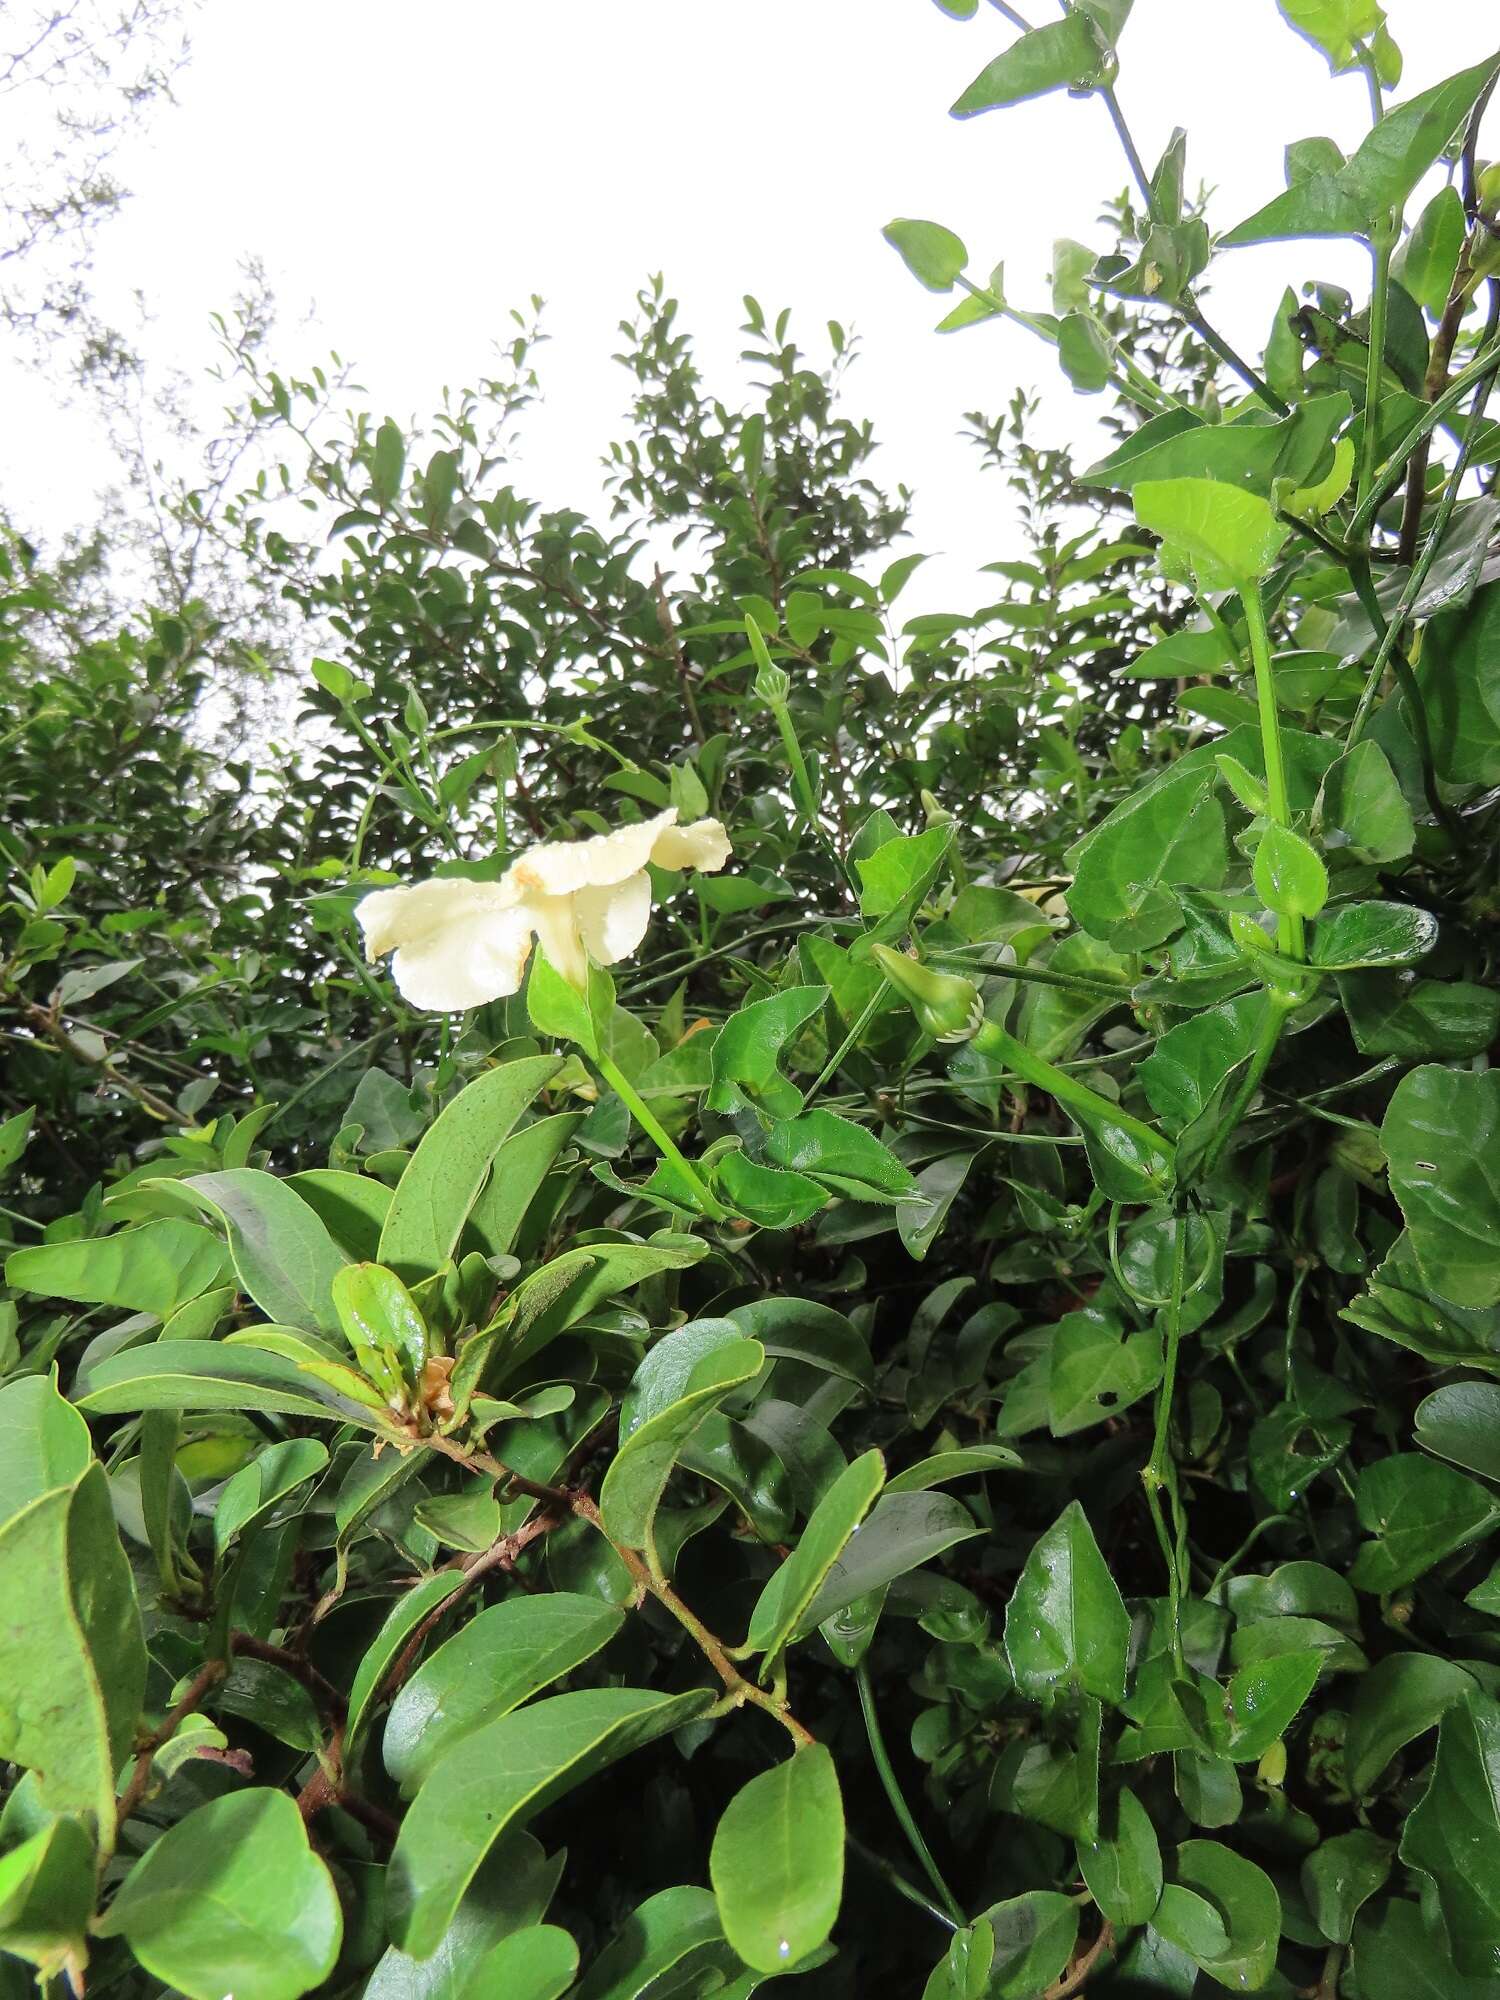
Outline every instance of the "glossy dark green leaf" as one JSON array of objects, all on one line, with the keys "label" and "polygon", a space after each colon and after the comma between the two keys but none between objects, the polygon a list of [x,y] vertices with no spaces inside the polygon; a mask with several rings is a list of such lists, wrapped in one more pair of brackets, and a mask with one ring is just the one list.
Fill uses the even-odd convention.
[{"label": "glossy dark green leaf", "polygon": [[1345,1742],[1345,1761],[1349,1786],[1356,1796],[1367,1796],[1398,1752],[1435,1725],[1449,1706],[1476,1688],[1475,1676],[1456,1663],[1429,1654],[1397,1653],[1377,1662],[1360,1681],[1354,1696]]},{"label": "glossy dark green leaf", "polygon": [[1382,1888],[1390,1875],[1394,1856],[1393,1844],[1362,1827],[1324,1841],[1302,1865],[1301,1884],[1310,1909],[1323,1936],[1333,1943],[1347,1944],[1352,1940],[1356,1916],[1363,1905]]},{"label": "glossy dark green leaf", "polygon": [[803,1637],[838,1611],[935,1558],[949,1548],[980,1533],[968,1509],[949,1495],[925,1491],[883,1495],[832,1565],[811,1604],[800,1619],[793,1637]]},{"label": "glossy dark green leaf", "polygon": [[214,1545],[220,1556],[233,1540],[274,1511],[300,1486],[318,1475],[328,1463],[327,1447],[316,1439],[290,1439],[269,1446],[225,1483],[214,1509]]},{"label": "glossy dark green leaf", "polygon": [[621,1629],[623,1614],[598,1600],[556,1591],[534,1597],[520,1595],[482,1610],[427,1658],[400,1690],[386,1720],[382,1752],[387,1771],[407,1794],[414,1792],[444,1755],[475,1728],[500,1718],[601,1650]]},{"label": "glossy dark green leaf", "polygon": [[829,990],[824,986],[794,987],[736,1010],[714,1041],[712,1056],[712,1082],[707,1101],[713,1109],[729,1111],[745,1098],[774,1117],[793,1117],[802,1105],[802,1093],[782,1073],[779,1066],[783,1055],[807,1022],[821,1009]]},{"label": "glossy dark green leaf", "polygon": [[1024,1464],[1020,1454],[1002,1445],[977,1445],[941,1452],[920,1460],[887,1480],[885,1490],[889,1494],[919,1491],[954,1480],[980,1476],[990,1472],[1017,1470]]},{"label": "glossy dark green leaf", "polygon": [[566,1858],[564,1854],[549,1858],[531,1835],[516,1831],[499,1840],[476,1875],[435,1952],[419,1961],[391,1946],[379,1960],[364,1991],[363,2000],[483,2000],[482,1994],[471,1991],[476,1966],[482,1966],[489,1951],[505,1938],[539,1923],[546,1911]]},{"label": "glossy dark green leaf", "polygon": [[1313,928],[1309,952],[1310,963],[1325,969],[1342,971],[1410,965],[1431,952],[1438,940],[1438,922],[1429,912],[1398,904],[1377,902],[1341,903],[1326,911]]},{"label": "glossy dark green leaf", "polygon": [[1468,1381],[1447,1384],[1423,1398],[1415,1413],[1415,1441],[1430,1452],[1493,1481],[1500,1480],[1500,1384]]},{"label": "glossy dark green leaf", "polygon": [[1462,1307],[1487,1307],[1500,1303],[1500,1069],[1474,1075],[1427,1064],[1402,1078],[1391,1098],[1381,1128],[1381,1140],[1388,1159],[1391,1189],[1401,1206],[1417,1263],[1432,1291]]},{"label": "glossy dark green leaf", "polygon": [[1333,763],[1325,777],[1315,813],[1324,847],[1330,853],[1346,852],[1356,861],[1376,864],[1400,860],[1411,851],[1416,836],[1412,814],[1387,756],[1373,740],[1367,737]]},{"label": "glossy dark green leaf", "polygon": [[91,1370],[89,1395],[79,1399],[78,1407],[87,1413],[114,1414],[154,1409],[201,1410],[251,1409],[271,1413],[370,1423],[371,1410],[321,1382],[296,1361],[257,1345],[190,1340],[157,1342],[119,1354]]},{"label": "glossy dark green leaf", "polygon": [[343,1927],[338,1897],[325,1864],[312,1852],[296,1804],[287,1794],[257,1787],[235,1792],[202,1805],[168,1830],[130,1872],[98,1928],[104,1936],[124,1936],[145,1968],[191,2000],[220,2000],[231,1991],[245,2000],[297,2000],[327,1979],[337,1958]]},{"label": "glossy dark green leaf", "polygon": [[1438,1750],[1429,1787],[1405,1825],[1400,1844],[1401,1860],[1425,1873],[1433,1883],[1454,1962],[1465,1976],[1492,1976],[1500,1951],[1500,1704],[1475,1691],[1446,1709],[1439,1725]]},{"label": "glossy dark green leaf", "polygon": [[1156,1910],[1163,1884],[1163,1869],[1158,1839],[1149,1814],[1134,1792],[1123,1788],[1116,1797],[1112,1815],[1101,1824],[1098,1838],[1078,1841],[1079,1870],[1102,1915],[1119,1929],[1131,1928],[1146,1922]]},{"label": "glossy dark green leaf", "polygon": [[1052,1983],[1069,1961],[1077,1939],[1079,1924],[1078,1906],[1072,1899],[1049,1891],[1034,1890],[988,1907],[981,1918],[995,1933],[996,1945],[992,1968],[992,1993],[1002,2000],[1028,2000]]},{"label": "glossy dark green leaf", "polygon": [[874,1390],[874,1370],[868,1343],[845,1315],[816,1301],[796,1298],[770,1297],[733,1307],[726,1316],[743,1335],[760,1343],[767,1355],[796,1360]]},{"label": "glossy dark green leaf", "polygon": [[1194,1840],[1183,1843],[1177,1851],[1176,1879],[1181,1886],[1202,1897],[1223,1921],[1228,1940],[1224,1948],[1198,1957],[1205,1970],[1229,1988],[1254,1990],[1266,1984],[1274,1967],[1281,1930],[1281,1907],[1275,1886],[1261,1867],[1218,1842]]},{"label": "glossy dark green leaf", "polygon": [[830,1572],[874,1504],[885,1480],[885,1464],[878,1450],[870,1450],[844,1469],[812,1514],[795,1548],[768,1580],[751,1615],[746,1647],[765,1655],[765,1668],[768,1672],[824,1586]]},{"label": "glossy dark green leaf", "polygon": [[1475,1481],[1439,1462],[1415,1453],[1396,1453],[1363,1467],[1356,1488],[1356,1503],[1361,1526],[1376,1539],[1361,1546],[1349,1575],[1357,1590],[1386,1593],[1414,1580],[1448,1555],[1478,1539],[1500,1521],[1500,1503]]},{"label": "glossy dark green leaf", "polygon": [[620,1448],[604,1478],[599,1497],[600,1514],[611,1539],[636,1548],[649,1546],[652,1520],[681,1451],[705,1419],[729,1393],[758,1376],[766,1356],[758,1341],[743,1339],[731,1322],[707,1321],[692,1324],[663,1337],[639,1369],[621,1414]]},{"label": "glossy dark green leaf", "polygon": [[1117,1707],[1124,1699],[1130,1620],[1118,1588],[1104,1560],[1082,1507],[1075,1500],[1031,1550],[1006,1610],[1005,1650],[1018,1688],[1037,1699],[1082,1692]]},{"label": "glossy dark green leaf", "polygon": [[716,1900],[710,1891],[692,1885],[666,1889],[645,1900],[628,1918],[590,1968],[579,1989],[577,2000],[653,2000],[654,1995],[667,1995],[685,1983],[738,1969],[739,1961],[724,1938]]},{"label": "glossy dark green leaf", "polygon": [[888,1203],[912,1197],[916,1187],[914,1176],[879,1139],[866,1129],[820,1107],[808,1113],[773,1124],[764,1141],[769,1162],[858,1200]]},{"label": "glossy dark green leaf", "polygon": [[1337,984],[1355,1045],[1362,1054],[1378,1057],[1393,1055],[1412,1061],[1465,1058],[1485,1053],[1500,1031],[1500,991],[1471,982],[1415,977],[1409,974],[1372,972],[1338,975]]},{"label": "glossy dark green leaf", "polygon": [[701,1714],[713,1698],[705,1691],[674,1696],[618,1686],[555,1696],[515,1711],[477,1729],[436,1765],[407,1813],[392,1857],[388,1895],[393,1933],[398,1946],[416,1958],[436,1951],[470,1882],[496,1840],[612,1762]]},{"label": "glossy dark green leaf", "polygon": [[748,1781],[720,1817],[710,1852],[710,1876],[725,1935],[745,1964],[769,1974],[790,1966],[824,1943],[837,1917],[842,1897],[845,1834],[843,1806],[834,1762],[825,1744],[812,1744]]},{"label": "glossy dark green leaf", "polygon": [[1440,1920],[1428,1921],[1418,1903],[1400,1898],[1382,1898],[1365,1906],[1356,1925],[1352,1961],[1363,2000],[1490,2000],[1494,1979],[1487,1973],[1468,1979],[1455,1966]]},{"label": "glossy dark green leaf", "polygon": [[1053,1331],[1048,1387],[1050,1426],[1054,1437],[1068,1436],[1115,1415],[1148,1393],[1160,1378],[1162,1364],[1161,1343],[1153,1332],[1127,1334],[1121,1321],[1092,1307],[1066,1315]]},{"label": "glossy dark green leaf", "polygon": [[345,1733],[345,1756],[351,1763],[381,1687],[418,1627],[464,1584],[463,1572],[449,1569],[417,1580],[396,1602],[361,1659],[350,1688]]}]

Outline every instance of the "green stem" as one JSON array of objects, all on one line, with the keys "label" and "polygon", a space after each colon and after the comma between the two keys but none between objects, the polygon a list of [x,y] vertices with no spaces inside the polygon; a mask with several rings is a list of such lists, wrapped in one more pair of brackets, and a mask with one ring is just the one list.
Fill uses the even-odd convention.
[{"label": "green stem", "polygon": [[712,1194],[697,1171],[681,1152],[611,1056],[601,1050],[594,1059],[600,1074],[626,1105],[637,1122],[693,1190],[703,1213],[711,1220],[725,1220],[728,1213]]},{"label": "green stem", "polygon": [[1162,1504],[1163,1492],[1175,1478],[1169,1460],[1169,1433],[1182,1330],[1182,1312],[1186,1278],[1187,1214],[1179,1207],[1175,1216],[1170,1301],[1167,1309],[1166,1342],[1163,1373],[1156,1400],[1156,1424],[1151,1455],[1142,1476],[1167,1568],[1174,1659],[1180,1674],[1185,1669],[1181,1629],[1182,1582],[1179,1559],[1182,1526],[1174,1492],[1173,1514],[1178,1535],[1169,1532]]},{"label": "green stem", "polygon": [[947,1885],[928,1846],[907,1805],[887,1753],[880,1727],[867,1666],[862,1661],[856,1669],[857,1685],[872,1757],[891,1805],[913,1852],[941,1900],[957,1925],[962,1926],[966,1921],[961,1907]]},{"label": "green stem", "polygon": [[[1290,810],[1281,739],[1271,646],[1258,582],[1248,582],[1240,588],[1254,670],[1270,817],[1281,827],[1290,827]],[[1278,948],[1283,956],[1301,962],[1305,957],[1304,925],[1301,916],[1277,916]]]},{"label": "green stem", "polygon": [[1244,1076],[1225,1110],[1202,1163],[1199,1178],[1205,1181],[1215,1171],[1262,1081],[1276,1050],[1284,1024],[1295,1005],[1269,986],[1267,992],[1267,1013]]},{"label": "green stem", "polygon": [[[1370,492],[1351,518],[1347,540],[1355,544],[1367,533],[1376,512],[1400,482],[1413,451],[1453,411],[1471,386],[1486,383],[1500,366],[1500,341],[1484,347],[1450,382],[1417,419],[1380,470]],[[1471,450],[1475,425],[1472,417],[1466,427],[1465,445]]]},{"label": "green stem", "polygon": [[827,1082],[836,1072],[868,1026],[878,1009],[892,989],[889,980],[883,979],[850,1028],[843,1041],[827,1062],[804,1096],[803,1111],[811,1105]]},{"label": "green stem", "polygon": [[847,1839],[850,1850],[855,1854],[905,1898],[939,1923],[950,1933],[963,1928],[963,1923],[956,1924],[949,1914],[929,1898],[880,1855],[849,1833]]},{"label": "green stem", "polygon": [[993,1021],[985,1021],[969,1045],[981,1055],[996,1057],[1014,1076],[1043,1091],[1087,1122],[1114,1126],[1150,1154],[1158,1155],[1169,1163],[1172,1151],[1162,1136],[1145,1123],[1031,1051]]},{"label": "green stem", "polygon": [[[1123,1003],[1130,1000],[1130,990],[1128,986],[1078,975],[1059,973],[1048,968],[1001,964],[975,964],[957,949],[930,952],[927,962],[939,967],[950,966],[976,976],[991,977],[1050,986],[1096,997],[1117,999]],[[990,946],[975,946],[975,950],[988,950]]]},{"label": "green stem", "polygon": [[1361,461],[1356,498],[1357,508],[1362,507],[1375,483],[1378,461],[1378,415],[1383,384],[1387,311],[1393,242],[1390,234],[1382,233],[1372,241],[1373,281],[1369,313],[1369,350],[1367,360]]}]

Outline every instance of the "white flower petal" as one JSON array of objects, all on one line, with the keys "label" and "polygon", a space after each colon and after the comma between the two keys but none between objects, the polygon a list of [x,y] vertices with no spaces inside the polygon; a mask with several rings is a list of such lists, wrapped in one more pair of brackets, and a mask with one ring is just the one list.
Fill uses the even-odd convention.
[{"label": "white flower petal", "polygon": [[579,932],[574,897],[532,895],[522,906],[543,950],[553,967],[580,991],[586,990],[588,973],[587,956]]},{"label": "white flower petal", "polygon": [[645,870],[622,883],[604,888],[584,888],[572,898],[577,928],[591,957],[601,966],[613,965],[639,948],[648,928],[651,911],[651,884]]},{"label": "white flower petal", "polygon": [[651,819],[619,828],[612,833],[574,842],[541,843],[524,851],[506,872],[505,883],[525,895],[566,896],[586,887],[608,887],[622,882],[644,869],[661,834],[676,822],[676,808],[671,808]]},{"label": "white flower petal", "polygon": [[371,961],[403,945],[434,935],[454,925],[477,920],[492,909],[515,903],[516,897],[496,884],[483,884],[460,878],[438,878],[413,886],[376,890],[362,899],[354,912],[364,932],[366,955]]},{"label": "white flower petal", "polygon": [[530,916],[503,885],[473,882],[462,878],[439,878],[411,887],[377,891],[362,899],[356,910],[370,959],[395,951],[392,969],[397,988],[413,1006],[441,1012],[466,1008],[516,992],[523,975],[533,928]]},{"label": "white flower petal", "polygon": [[653,844],[651,860],[662,868],[676,870],[692,867],[704,872],[718,872],[724,868],[732,853],[730,840],[721,822],[715,818],[704,818],[684,827],[672,825],[663,828]]},{"label": "white flower petal", "polygon": [[459,923],[397,950],[391,965],[396,985],[409,1004],[429,1011],[452,1011],[477,1006],[515,993],[519,989],[530,952],[533,928],[531,913],[523,907],[489,912],[477,920]]}]

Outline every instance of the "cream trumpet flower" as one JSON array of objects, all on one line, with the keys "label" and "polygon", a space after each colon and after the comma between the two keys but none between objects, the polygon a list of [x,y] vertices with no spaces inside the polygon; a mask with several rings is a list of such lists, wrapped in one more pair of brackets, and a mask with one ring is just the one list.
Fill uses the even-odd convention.
[{"label": "cream trumpet flower", "polygon": [[589,958],[606,967],[628,956],[643,940],[652,910],[648,861],[666,869],[722,870],[732,850],[721,822],[707,818],[679,828],[673,807],[650,819],[581,841],[542,843],[523,851],[495,884],[450,877],[370,893],[356,906],[369,960],[394,952],[392,970],[398,990],[414,1007],[436,1011],[467,1009],[517,992],[536,938],[554,967],[581,990],[586,984]]}]

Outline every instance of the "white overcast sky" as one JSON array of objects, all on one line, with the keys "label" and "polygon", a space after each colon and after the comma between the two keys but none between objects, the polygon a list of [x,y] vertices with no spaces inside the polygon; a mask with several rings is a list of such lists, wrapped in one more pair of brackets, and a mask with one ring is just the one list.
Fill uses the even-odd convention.
[{"label": "white overcast sky", "polygon": [[[548,504],[596,504],[599,450],[615,431],[630,383],[610,357],[640,281],[663,270],[717,392],[735,389],[742,293],[794,309],[794,326],[816,356],[831,316],[862,336],[847,407],[876,421],[879,475],[916,488],[913,547],[945,555],[910,593],[911,608],[977,602],[976,565],[1015,551],[1008,496],[959,436],[965,410],[999,410],[1019,383],[1047,392],[1046,436],[1089,440],[1092,415],[1065,387],[1048,350],[1009,326],[939,338],[930,331],[946,303],[916,287],[879,235],[894,214],[941,219],[962,234],[981,273],[1003,258],[1013,300],[1042,307],[1054,236],[1104,243],[1093,222],[1101,199],[1125,183],[1103,107],[1059,95],[959,123],[946,107],[1014,32],[989,6],[956,23],[927,0],[279,0],[206,0],[177,97],[121,162],[134,199],[103,239],[95,277],[106,304],[141,289],[152,307],[151,350],[189,369],[210,355],[207,315],[232,295],[240,256],[263,257],[286,313],[286,362],[304,363],[337,346],[380,411],[420,419],[442,390],[483,372],[508,308],[537,292],[546,300],[545,405],[529,416],[517,482]],[[1281,189],[1283,143],[1319,132],[1354,145],[1367,118],[1360,78],[1330,79],[1321,56],[1284,27],[1271,0],[1138,0],[1122,46],[1121,98],[1149,163],[1178,122],[1190,130],[1189,177],[1216,188],[1210,220],[1227,228]],[[1,495],[21,520],[50,535],[81,519],[109,469],[84,412],[57,409],[32,372],[0,356]],[[1295,244],[1231,253],[1218,268],[1209,312],[1244,346],[1259,348],[1275,286],[1312,275],[1362,283],[1362,259],[1351,244]],[[1498,0],[1385,0],[1392,29],[1408,54],[1403,96],[1483,57],[1500,39]],[[1047,0],[1028,0],[1033,21],[1053,17]]]}]

